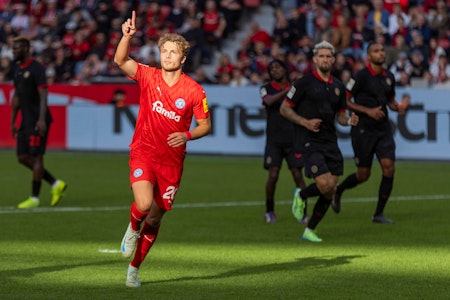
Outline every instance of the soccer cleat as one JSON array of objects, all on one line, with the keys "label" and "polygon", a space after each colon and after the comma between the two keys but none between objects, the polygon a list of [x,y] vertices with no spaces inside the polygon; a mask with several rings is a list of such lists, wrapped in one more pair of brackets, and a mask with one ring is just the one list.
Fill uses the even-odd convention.
[{"label": "soccer cleat", "polygon": [[312,242],[322,242],[322,239],[317,236],[314,230],[313,230],[306,228],[302,236],[302,240],[306,240]]},{"label": "soccer cleat", "polygon": [[295,218],[299,221],[303,219],[304,213],[304,209],[306,204],[304,200],[300,197],[300,188],[295,188],[294,191],[292,207],[292,212]]},{"label": "soccer cleat", "polygon": [[50,205],[52,206],[56,206],[60,201],[63,196],[63,194],[67,187],[67,184],[63,181],[61,180],[57,180],[56,185],[55,187],[52,187],[51,191],[52,197]]},{"label": "soccer cleat", "polygon": [[126,286],[131,287],[140,287],[141,285],[140,278],[138,272],[139,269],[129,265],[128,268],[127,273]]},{"label": "soccer cleat", "polygon": [[388,224],[394,224],[394,221],[385,217],[381,214],[382,215],[377,215],[372,217],[372,221],[375,223]]},{"label": "soccer cleat", "polygon": [[301,220],[298,220],[298,223],[303,224],[307,224],[309,221],[309,219],[307,215],[305,213],[303,217]]},{"label": "soccer cleat", "polygon": [[265,215],[265,219],[266,223],[273,223],[277,222],[277,220],[276,216],[274,212],[266,212]]},{"label": "soccer cleat", "polygon": [[336,192],[333,197],[331,204],[331,206],[333,210],[335,213],[339,213],[341,208],[341,194]]},{"label": "soccer cleat", "polygon": [[139,233],[138,231],[134,231],[131,226],[131,223],[129,223],[128,227],[122,240],[121,245],[121,252],[123,257],[127,258],[131,257],[135,249],[137,244],[137,240],[139,237]]},{"label": "soccer cleat", "polygon": [[22,202],[18,204],[18,208],[22,209],[26,208],[30,208],[37,207],[41,204],[40,203],[38,199],[33,197],[29,197],[29,198]]}]

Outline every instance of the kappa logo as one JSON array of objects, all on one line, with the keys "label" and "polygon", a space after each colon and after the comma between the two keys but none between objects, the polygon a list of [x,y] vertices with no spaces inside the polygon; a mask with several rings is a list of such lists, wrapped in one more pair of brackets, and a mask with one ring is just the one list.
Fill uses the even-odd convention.
[{"label": "kappa logo", "polygon": [[180,122],[181,118],[181,117],[175,114],[177,113],[173,111],[169,111],[165,109],[163,103],[160,101],[155,101],[152,106],[152,110],[168,118],[177,121],[175,122]]}]

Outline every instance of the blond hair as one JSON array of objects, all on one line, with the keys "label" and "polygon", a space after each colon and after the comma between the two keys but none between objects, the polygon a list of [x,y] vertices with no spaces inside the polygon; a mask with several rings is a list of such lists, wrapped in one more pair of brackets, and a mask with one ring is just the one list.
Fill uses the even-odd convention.
[{"label": "blond hair", "polygon": [[313,50],[313,54],[317,56],[318,50],[323,49],[327,49],[331,51],[333,56],[334,54],[335,56],[335,50],[334,46],[330,43],[326,41],[319,42],[321,43],[316,44]]},{"label": "blond hair", "polygon": [[162,45],[163,45],[167,42],[172,42],[176,44],[182,52],[183,56],[187,56],[190,48],[190,45],[188,41],[182,36],[178,34],[174,33],[167,33],[162,36],[161,37],[158,42],[158,46],[161,50]]}]

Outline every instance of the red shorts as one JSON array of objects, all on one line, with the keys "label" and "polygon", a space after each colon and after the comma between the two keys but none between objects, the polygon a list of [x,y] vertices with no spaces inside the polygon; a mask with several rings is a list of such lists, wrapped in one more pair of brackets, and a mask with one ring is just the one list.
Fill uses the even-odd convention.
[{"label": "red shorts", "polygon": [[144,156],[135,155],[130,157],[129,163],[130,169],[130,184],[139,181],[149,181],[154,187],[154,200],[159,207],[166,210],[171,210],[173,204],[175,199],[175,196],[180,184],[183,171],[183,167],[178,167],[160,164],[154,162]]}]

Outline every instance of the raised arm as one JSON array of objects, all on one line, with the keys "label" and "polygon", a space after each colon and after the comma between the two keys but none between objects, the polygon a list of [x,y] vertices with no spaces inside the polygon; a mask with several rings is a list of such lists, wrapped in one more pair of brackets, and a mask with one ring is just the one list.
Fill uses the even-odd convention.
[{"label": "raised arm", "polygon": [[122,25],[122,36],[117,46],[116,52],[114,58],[114,62],[119,66],[122,71],[133,79],[137,71],[137,62],[130,57],[129,56],[130,48],[130,44],[131,40],[136,32],[137,31],[135,25],[136,17],[136,13],[133,9],[131,20],[129,17]]}]

